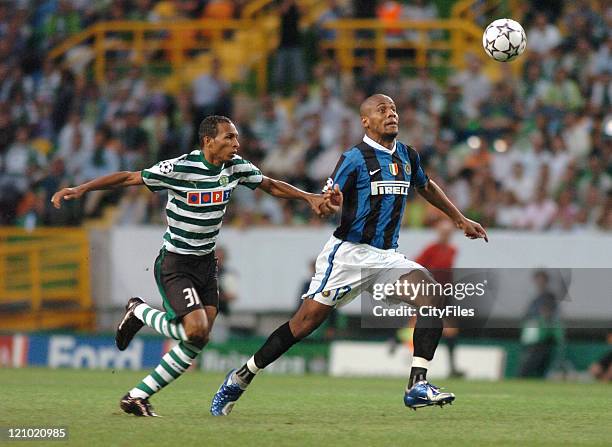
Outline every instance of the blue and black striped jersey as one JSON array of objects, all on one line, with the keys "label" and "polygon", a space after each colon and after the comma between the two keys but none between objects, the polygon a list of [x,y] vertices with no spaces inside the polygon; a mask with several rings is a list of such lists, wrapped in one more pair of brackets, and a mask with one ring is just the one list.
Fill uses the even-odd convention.
[{"label": "blue and black striped jersey", "polygon": [[357,243],[364,243],[380,249],[397,249],[401,222],[408,195],[411,187],[422,188],[427,184],[428,178],[421,167],[419,155],[414,149],[397,141],[394,150],[385,149],[366,136],[363,142],[343,153],[326,187],[337,184],[343,192],[344,199],[340,224],[333,234],[339,239]]}]

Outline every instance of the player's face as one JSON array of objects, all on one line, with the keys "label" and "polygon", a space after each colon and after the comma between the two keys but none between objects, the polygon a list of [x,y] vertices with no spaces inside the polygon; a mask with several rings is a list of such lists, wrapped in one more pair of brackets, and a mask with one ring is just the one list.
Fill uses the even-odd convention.
[{"label": "player's face", "polygon": [[390,98],[382,98],[375,102],[370,108],[367,115],[364,117],[362,122],[364,127],[374,135],[383,139],[393,139],[397,136],[399,131],[398,122],[398,116],[395,104]]},{"label": "player's face", "polygon": [[240,146],[238,139],[238,132],[233,123],[219,123],[217,129],[217,134],[215,138],[211,140],[211,153],[220,161],[224,163],[232,159],[237,153]]}]

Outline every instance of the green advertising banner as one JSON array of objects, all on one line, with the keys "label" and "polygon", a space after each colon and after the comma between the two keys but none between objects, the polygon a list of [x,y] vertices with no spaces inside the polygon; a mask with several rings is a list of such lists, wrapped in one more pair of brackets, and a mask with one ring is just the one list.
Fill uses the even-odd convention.
[{"label": "green advertising banner", "polygon": [[[283,356],[266,368],[266,373],[279,374],[292,374],[299,375],[307,373],[325,374],[328,370],[329,350],[329,343],[304,341],[294,346]],[[210,343],[200,355],[199,362],[200,370],[214,372],[226,372],[230,369],[239,367],[247,361],[261,346],[266,339],[260,338],[249,338],[229,341],[225,343]]]}]

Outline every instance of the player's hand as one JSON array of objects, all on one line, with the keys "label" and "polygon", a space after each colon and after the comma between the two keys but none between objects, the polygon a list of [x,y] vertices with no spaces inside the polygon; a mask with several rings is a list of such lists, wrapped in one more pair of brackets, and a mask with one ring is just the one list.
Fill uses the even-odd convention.
[{"label": "player's hand", "polygon": [[52,196],[51,201],[56,209],[60,209],[62,200],[72,200],[80,198],[85,192],[82,188],[78,187],[73,187],[71,188],[64,188],[57,192]]},{"label": "player's hand", "polygon": [[458,228],[464,231],[465,236],[471,239],[475,239],[482,238],[488,243],[488,237],[486,232],[482,226],[478,223],[467,218],[465,218],[457,224]]},{"label": "player's hand", "polygon": [[312,210],[318,217],[326,217],[322,209],[325,202],[325,196],[322,194],[310,194],[306,199]]},{"label": "player's hand", "polygon": [[337,213],[340,209],[342,205],[343,201],[343,195],[338,185],[335,185],[334,188],[325,191],[324,196],[325,200],[321,207],[323,218]]},{"label": "player's hand", "polygon": [[343,194],[340,189],[338,185],[334,185],[333,188],[329,188],[324,192],[325,202],[322,208],[324,215],[327,216],[334,214],[338,212],[342,206],[343,200]]},{"label": "player's hand", "polygon": [[327,190],[324,195],[328,201],[330,206],[341,208],[343,201],[343,194],[340,189],[339,185],[335,184],[333,188]]}]

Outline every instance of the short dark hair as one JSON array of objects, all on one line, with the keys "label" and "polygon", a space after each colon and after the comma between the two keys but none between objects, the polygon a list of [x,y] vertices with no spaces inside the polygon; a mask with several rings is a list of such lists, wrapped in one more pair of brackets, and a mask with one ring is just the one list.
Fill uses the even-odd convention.
[{"label": "short dark hair", "polygon": [[229,118],[225,116],[215,115],[210,115],[203,119],[199,126],[198,135],[200,143],[201,143],[204,137],[208,137],[215,138],[218,132],[218,123],[225,123],[232,124],[232,122]]}]

